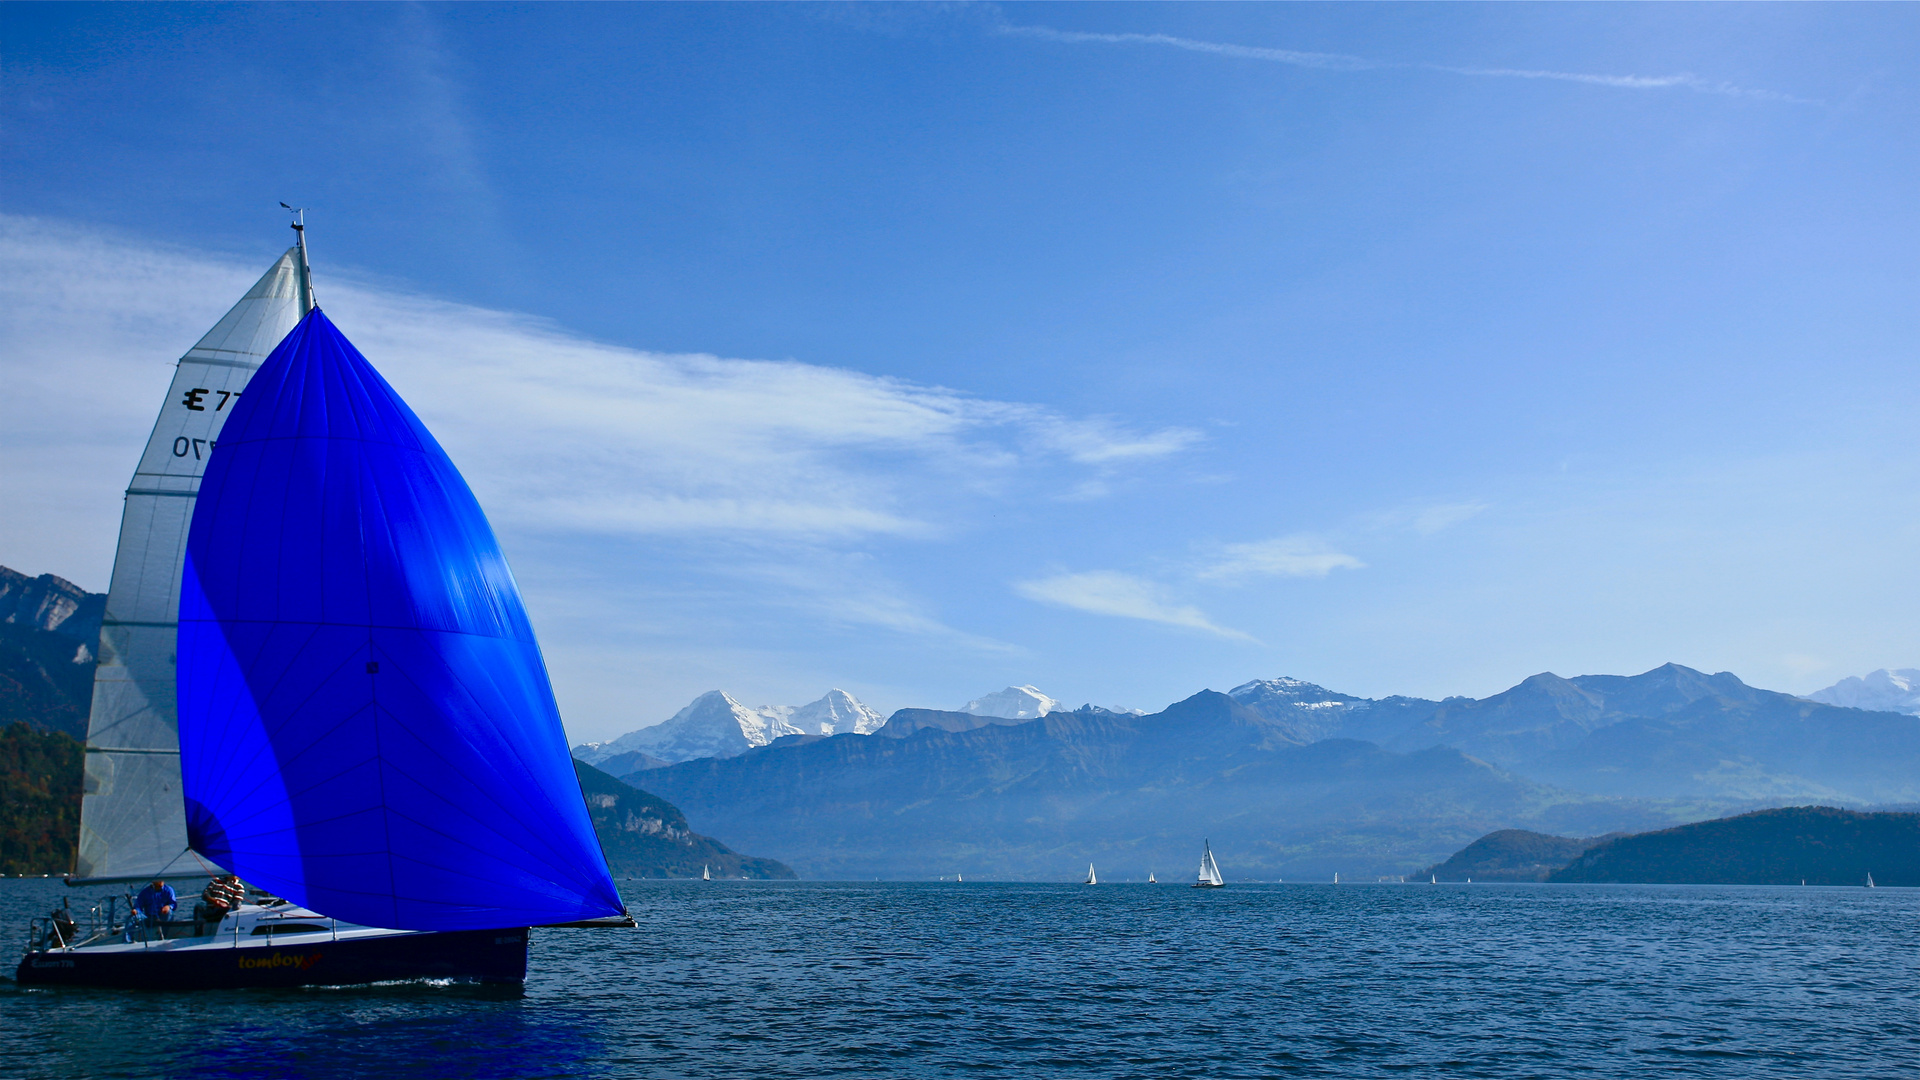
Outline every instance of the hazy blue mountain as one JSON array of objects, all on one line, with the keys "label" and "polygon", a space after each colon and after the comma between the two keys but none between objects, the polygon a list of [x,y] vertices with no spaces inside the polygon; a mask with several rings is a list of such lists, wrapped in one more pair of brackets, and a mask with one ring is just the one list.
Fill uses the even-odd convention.
[{"label": "hazy blue mountain", "polygon": [[1881,669],[1861,677],[1849,677],[1819,691],[1806,695],[1809,700],[1845,707],[1920,715],[1920,668]]},{"label": "hazy blue mountain", "polygon": [[1633,676],[1593,675],[1566,678],[1544,672],[1488,699],[1450,698],[1439,703],[1401,697],[1369,702],[1288,678],[1245,684],[1233,694],[1298,738],[1359,737],[1402,752],[1437,745],[1449,746],[1506,770],[1561,788],[1599,794],[1659,799],[1702,798],[1748,804],[1810,799],[1864,803],[1920,800],[1920,720],[1891,713],[1842,708],[1746,685],[1732,673],[1707,674],[1673,663]]},{"label": "hazy blue mountain", "polygon": [[106,596],[89,593],[50,573],[34,578],[0,566],[0,725],[16,721],[83,740],[86,732],[100,623]]},{"label": "hazy blue mountain", "polygon": [[683,813],[670,803],[576,760],[574,764],[602,848],[615,875],[650,878],[694,878],[707,867],[716,878],[793,879],[792,870],[778,861],[741,855],[715,839],[692,832]]},{"label": "hazy blue mountain", "polygon": [[[1033,718],[1008,717],[990,713],[962,712],[913,708],[904,708],[896,711],[874,734],[890,738],[903,738],[922,730],[933,729],[956,732],[992,725],[1011,725],[1024,723]],[[1086,703],[1070,714],[1086,716],[1129,716],[1144,715],[1136,711],[1113,710]],[[1050,711],[1066,714],[1064,708]]]},{"label": "hazy blue mountain", "polygon": [[990,714],[911,708],[904,708],[896,711],[875,734],[891,738],[904,738],[919,731],[931,729],[954,732],[971,730],[984,726],[1017,724],[1029,722],[1023,719],[1002,717]]},{"label": "hazy blue mountain", "polygon": [[1402,741],[1436,740],[1507,768],[1523,768],[1543,755],[1576,747],[1597,731],[1631,719],[1659,718],[1680,711],[1703,699],[1727,705],[1752,703],[1766,696],[1788,698],[1748,687],[1729,672],[1711,676],[1676,664],[1668,664],[1637,676],[1594,675],[1565,678],[1549,673],[1536,674],[1503,693],[1481,700],[1457,698],[1442,702],[1430,717],[1400,737]]},{"label": "hazy blue mountain", "polygon": [[1443,862],[1419,871],[1414,880],[1437,880],[1443,882],[1543,881],[1594,846],[1614,838],[1610,836],[1582,838],[1563,837],[1516,829],[1504,829],[1481,837]]},{"label": "hazy blue mountain", "polygon": [[596,767],[611,776],[626,777],[644,771],[665,766],[672,763],[650,755],[642,751],[629,751],[601,759]]},{"label": "hazy blue mountain", "polygon": [[1337,738],[1305,745],[1285,726],[1223,694],[1206,691],[1148,717],[1089,710],[955,731],[925,724],[901,738],[794,738],[736,756],[685,762],[645,773],[646,786],[735,842],[775,854],[809,877],[936,876],[958,872],[984,877],[1072,878],[1091,860],[1111,879],[1143,878],[1149,868],[1174,881],[1197,859],[1201,839],[1210,838],[1229,879],[1406,873],[1495,828],[1515,824],[1590,834],[1675,820],[1651,806],[1559,793],[1444,748],[1397,754],[1368,743]]},{"label": "hazy blue mountain", "polygon": [[1864,886],[1870,873],[1878,885],[1920,886],[1920,813],[1859,813],[1829,807],[1805,806],[1767,810],[1612,839],[1593,847],[1547,878],[1551,881],[1698,884],[1831,885]]},{"label": "hazy blue mountain", "polygon": [[1705,699],[1661,717],[1627,719],[1601,729],[1579,743],[1520,764],[1518,768],[1532,776],[1579,790],[1626,796],[1676,798],[1699,795],[1749,802],[1827,801],[1863,804],[1920,801],[1920,720],[1903,715],[1832,707],[1776,693],[1748,702]]},{"label": "hazy blue mountain", "polygon": [[1441,706],[1441,702],[1397,696],[1375,700],[1343,694],[1298,679],[1283,677],[1245,683],[1228,692],[1231,697],[1281,728],[1300,743],[1335,737],[1362,739],[1407,750],[1438,744],[1436,739],[1425,738],[1415,729]]}]

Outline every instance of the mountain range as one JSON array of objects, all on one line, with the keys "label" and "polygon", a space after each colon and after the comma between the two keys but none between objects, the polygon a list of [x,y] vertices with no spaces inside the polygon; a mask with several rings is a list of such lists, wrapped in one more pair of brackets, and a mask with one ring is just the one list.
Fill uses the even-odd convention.
[{"label": "mountain range", "polygon": [[1730,803],[1813,799],[1864,804],[1920,801],[1920,723],[1910,716],[1834,705],[1749,686],[1729,672],[1708,675],[1675,663],[1635,676],[1594,675],[1566,678],[1544,672],[1487,699],[1451,698],[1438,702],[1407,698],[1359,699],[1290,679],[1245,684],[1230,692],[1237,700],[1285,725],[1298,738],[1358,738],[1398,752],[1441,744],[1542,783],[1592,794],[1655,799],[1706,798]]},{"label": "mountain range", "polygon": [[[1920,719],[1842,707],[1748,686],[1736,677],[1669,664],[1635,676],[1536,676],[1487,699],[1360,698],[1291,678],[1251,681],[1223,694],[1207,691],[1150,716],[1088,707],[1026,719],[987,715],[988,697],[969,704],[983,711],[899,710],[870,738],[796,733],[742,751],[649,767],[643,783],[739,844],[777,853],[805,876],[934,876],[954,872],[1021,877],[1066,877],[1092,858],[1147,869],[1190,861],[1179,849],[1206,835],[1242,877],[1409,873],[1496,827],[1597,834],[1644,829],[1807,798],[1863,804],[1920,801]],[[1044,694],[1016,686],[991,697],[1021,707]]]},{"label": "mountain range", "polygon": [[1556,831],[1598,832],[1663,825],[1679,819],[1660,809],[1549,789],[1442,746],[1401,754],[1358,740],[1334,738],[1304,744],[1285,728],[1227,695],[1208,690],[1148,717],[1090,709],[957,730],[922,725],[903,738],[809,737],[763,747],[737,756],[689,761],[646,772],[642,782],[733,842],[773,852],[809,877],[931,876],[959,872],[989,877],[1067,877],[1093,861],[1107,864],[1110,877],[1140,877],[1196,861],[1202,836],[1244,877],[1390,872],[1426,862],[1497,826],[1518,822]]}]

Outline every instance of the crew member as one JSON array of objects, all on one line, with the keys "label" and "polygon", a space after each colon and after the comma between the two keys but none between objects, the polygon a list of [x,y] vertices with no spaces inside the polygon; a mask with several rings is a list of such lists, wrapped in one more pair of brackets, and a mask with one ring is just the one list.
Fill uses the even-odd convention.
[{"label": "crew member", "polygon": [[161,879],[154,879],[149,885],[142,889],[136,898],[135,904],[138,911],[150,922],[161,922],[171,917],[178,904],[176,892]]},{"label": "crew member", "polygon": [[136,929],[148,924],[157,924],[171,917],[178,904],[176,892],[161,879],[154,879],[133,900],[129,919],[123,931],[123,940],[129,942],[133,940]]},{"label": "crew member", "polygon": [[229,874],[213,878],[203,892],[199,917],[201,921],[216,923],[238,908],[244,899],[244,891],[237,876]]}]

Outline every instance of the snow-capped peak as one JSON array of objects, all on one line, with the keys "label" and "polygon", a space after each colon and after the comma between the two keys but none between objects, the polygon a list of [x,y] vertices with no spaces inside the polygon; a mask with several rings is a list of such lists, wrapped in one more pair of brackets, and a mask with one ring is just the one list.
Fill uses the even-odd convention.
[{"label": "snow-capped peak", "polygon": [[1244,704],[1255,706],[1266,704],[1305,707],[1349,704],[1364,701],[1349,695],[1330,691],[1318,685],[1294,678],[1282,676],[1274,679],[1249,681],[1228,691],[1230,696]]},{"label": "snow-capped peak", "polygon": [[869,734],[885,724],[886,718],[842,690],[835,688],[817,701],[792,709],[785,721],[807,733],[827,736],[846,733]]},{"label": "snow-capped peak", "polygon": [[1880,669],[1862,677],[1848,677],[1829,687],[1806,695],[1808,699],[1837,706],[1920,715],[1920,668]]},{"label": "snow-capped peak", "polygon": [[1049,713],[1069,711],[1062,703],[1046,695],[1031,685],[1012,686],[969,702],[960,711],[971,714],[1012,719],[1036,719]]},{"label": "snow-capped peak", "polygon": [[700,758],[734,756],[791,734],[830,735],[851,732],[867,735],[885,723],[883,716],[837,688],[824,697],[805,706],[775,706],[747,707],[723,691],[707,691],[663,723],[633,731],[607,742],[582,744],[573,749],[573,756],[593,765],[626,752],[639,751],[672,763]]}]

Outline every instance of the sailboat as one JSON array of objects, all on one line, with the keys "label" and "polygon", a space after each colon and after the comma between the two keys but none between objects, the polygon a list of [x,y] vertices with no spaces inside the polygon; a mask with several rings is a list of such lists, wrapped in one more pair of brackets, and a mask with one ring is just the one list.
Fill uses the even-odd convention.
[{"label": "sailboat", "polygon": [[302,224],[297,242],[182,361],[127,495],[90,720],[76,885],[233,872],[257,888],[235,911],[154,922],[116,919],[116,902],[94,910],[85,929],[69,917],[35,921],[17,981],[177,989],[355,983],[425,978],[522,983],[530,926],[630,923],[588,819],[544,666],[512,576],[476,499],[425,426],[315,304]]},{"label": "sailboat", "polygon": [[1203,853],[1194,887],[1203,888],[1222,887],[1224,883],[1210,847],[1210,841],[1203,841]]},{"label": "sailboat", "polygon": [[1157,880],[1153,872],[1150,869],[1149,877],[1147,880],[1147,884],[1157,884]]},{"label": "sailboat", "polygon": [[1097,885],[1098,883],[1093,864],[1090,863],[1087,878],[1085,882],[1086,885]]},{"label": "sailboat", "polygon": [[710,866],[704,865],[703,866],[702,881],[711,881]]},{"label": "sailboat", "polygon": [[964,883],[964,878],[963,874],[956,873],[956,883]]},{"label": "sailboat", "polygon": [[1864,887],[1872,888],[1876,887],[1870,872],[1867,875],[1866,886]]}]

